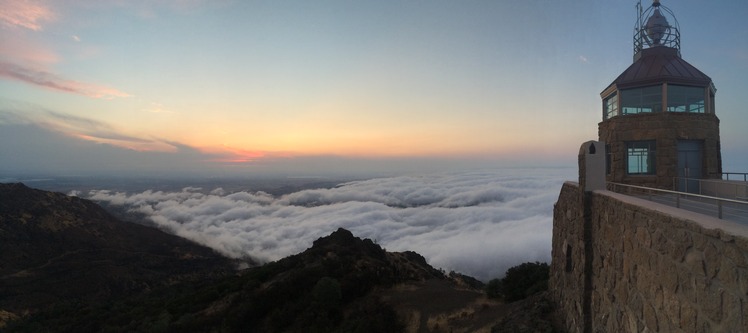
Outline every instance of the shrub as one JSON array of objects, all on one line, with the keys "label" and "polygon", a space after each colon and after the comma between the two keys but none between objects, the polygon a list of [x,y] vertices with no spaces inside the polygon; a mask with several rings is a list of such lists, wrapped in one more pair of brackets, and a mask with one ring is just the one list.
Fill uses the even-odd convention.
[{"label": "shrub", "polygon": [[523,299],[538,292],[547,290],[549,275],[549,266],[547,263],[533,262],[527,262],[508,269],[504,278],[490,280],[485,289],[488,297],[495,298],[501,297],[507,302],[512,302]]},{"label": "shrub", "polygon": [[498,298],[502,297],[502,292],[501,288],[502,284],[501,279],[496,278],[491,280],[487,283],[485,287],[485,291],[488,297],[491,298]]}]

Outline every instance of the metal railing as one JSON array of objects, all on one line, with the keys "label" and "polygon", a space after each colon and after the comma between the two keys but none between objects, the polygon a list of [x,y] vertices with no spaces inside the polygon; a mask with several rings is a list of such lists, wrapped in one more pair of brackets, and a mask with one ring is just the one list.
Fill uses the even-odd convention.
[{"label": "metal railing", "polygon": [[716,215],[719,219],[723,219],[740,222],[748,223],[748,201],[736,200],[704,195],[632,185],[618,183],[608,182],[608,189],[614,192],[644,198],[654,202],[671,205],[680,208],[708,215]]},{"label": "metal railing", "polygon": [[742,177],[742,181],[747,182],[748,182],[748,173],[728,172],[724,172],[720,174],[722,179],[725,180],[730,180],[730,175],[734,175],[738,176],[738,179]]},{"label": "metal railing", "polygon": [[731,180],[713,179],[687,178],[683,177],[673,177],[673,191],[684,192],[721,198],[748,201],[748,182],[744,182]]}]

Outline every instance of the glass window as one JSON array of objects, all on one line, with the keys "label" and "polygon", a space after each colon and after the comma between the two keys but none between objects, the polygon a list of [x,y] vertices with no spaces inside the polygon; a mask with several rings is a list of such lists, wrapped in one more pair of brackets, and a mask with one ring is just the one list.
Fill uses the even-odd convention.
[{"label": "glass window", "polygon": [[614,93],[608,97],[604,100],[604,119],[608,119],[618,115],[619,114],[618,109],[618,98],[617,93]]},{"label": "glass window", "polygon": [[609,144],[606,144],[605,146],[605,150],[606,156],[605,154],[606,162],[606,175],[610,175],[611,173],[611,165],[612,161],[611,154],[611,149]]},{"label": "glass window", "polygon": [[668,101],[667,112],[680,112],[701,113],[705,113],[705,89],[702,87],[694,87],[674,85],[668,85],[668,90],[667,97]]},{"label": "glass window", "polygon": [[639,88],[628,89],[620,91],[621,97],[621,113],[625,115],[630,114],[649,113],[662,111],[662,88],[661,84],[656,86],[652,86]]},{"label": "glass window", "polygon": [[655,165],[655,159],[656,145],[655,141],[635,141],[635,142],[626,142],[627,152],[627,173],[633,175],[639,174],[643,175],[656,174]]}]

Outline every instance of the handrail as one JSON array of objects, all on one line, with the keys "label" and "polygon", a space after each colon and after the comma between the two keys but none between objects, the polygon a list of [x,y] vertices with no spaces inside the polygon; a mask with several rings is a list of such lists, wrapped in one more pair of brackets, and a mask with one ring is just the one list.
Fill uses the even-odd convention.
[{"label": "handrail", "polygon": [[704,195],[676,191],[653,188],[641,186],[611,182],[606,183],[613,186],[612,192],[621,193],[614,190],[617,187],[622,187],[643,190],[648,194],[648,199],[653,202],[652,195],[654,193],[674,194],[676,201],[676,207],[681,209],[681,196],[698,198],[715,201],[717,206],[717,215],[719,219],[723,219],[723,203],[731,203],[739,205],[739,206],[748,208],[748,201],[735,200]]},{"label": "handrail", "polygon": [[723,176],[727,176],[727,179],[724,180],[730,180],[729,177],[731,175],[742,175],[743,177],[743,181],[748,181],[748,173],[727,172],[726,172],[723,172],[722,174]]},{"label": "handrail", "polygon": [[[682,184],[684,188],[684,192],[695,194],[693,191],[698,189],[698,194],[729,199],[748,200],[748,183],[733,180],[733,181],[721,179],[708,179],[679,177],[673,177],[673,190],[677,191]],[[689,189],[689,183],[693,182],[698,182],[698,187]]]},{"label": "handrail", "polygon": [[[726,180],[730,180],[730,175],[738,175],[743,177],[744,182],[748,181],[748,173],[740,172],[723,172],[719,173],[710,173],[710,175],[718,175],[721,179]],[[723,177],[726,176],[726,178]]]}]

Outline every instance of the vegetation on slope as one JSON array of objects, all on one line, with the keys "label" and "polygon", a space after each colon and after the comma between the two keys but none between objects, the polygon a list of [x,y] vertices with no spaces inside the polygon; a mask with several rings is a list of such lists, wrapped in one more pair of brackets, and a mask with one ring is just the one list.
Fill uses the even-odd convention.
[{"label": "vegetation on slope", "polygon": [[544,291],[548,289],[548,285],[550,266],[546,263],[534,262],[527,262],[508,269],[504,278],[498,279],[492,279],[486,286],[486,292],[489,297],[494,298],[500,298],[507,302],[512,302],[524,299],[536,293]]},{"label": "vegetation on slope", "polygon": [[[148,227],[116,220],[94,203],[60,194],[29,189],[21,184],[0,184],[0,307],[0,329],[9,332],[203,332],[350,332],[451,331],[456,332],[489,331],[492,324],[502,320],[494,329],[509,328],[548,328],[547,321],[527,319],[534,313],[546,317],[544,301],[518,302],[525,308],[518,312],[485,298],[478,290],[483,287],[479,280],[452,272],[448,276],[428,265],[425,259],[415,252],[387,252],[370,240],[356,238],[348,230],[340,229],[316,241],[304,252],[257,267],[235,272],[232,262],[203,247]],[[536,280],[539,266],[530,263],[510,270],[502,283],[501,296],[507,298],[515,288],[527,295],[538,283],[516,287],[511,276],[518,275],[523,281]]]}]

